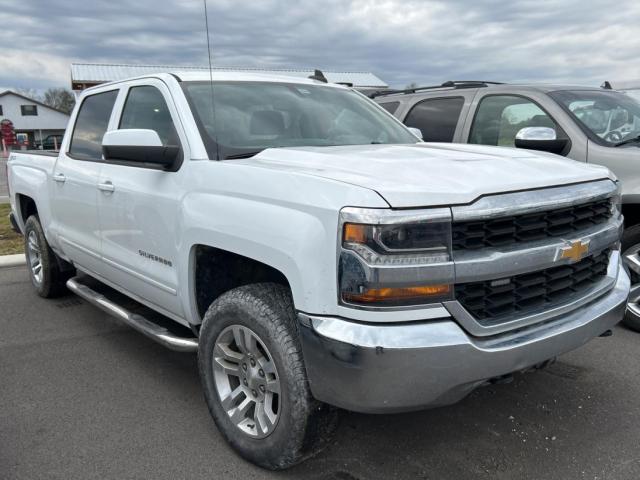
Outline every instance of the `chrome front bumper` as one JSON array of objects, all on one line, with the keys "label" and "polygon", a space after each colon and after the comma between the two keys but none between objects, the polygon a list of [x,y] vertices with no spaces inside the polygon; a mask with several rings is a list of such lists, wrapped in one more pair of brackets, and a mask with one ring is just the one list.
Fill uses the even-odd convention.
[{"label": "chrome front bumper", "polygon": [[393,325],[381,325],[357,323],[338,318],[299,314],[303,352],[312,393],[319,400],[353,411],[375,413],[406,411],[454,403],[488,380],[532,367],[578,347],[603,333],[619,322],[624,315],[630,283],[624,268],[618,268],[618,274],[610,291],[591,302],[548,321],[514,331],[486,337],[472,337],[453,319]]}]

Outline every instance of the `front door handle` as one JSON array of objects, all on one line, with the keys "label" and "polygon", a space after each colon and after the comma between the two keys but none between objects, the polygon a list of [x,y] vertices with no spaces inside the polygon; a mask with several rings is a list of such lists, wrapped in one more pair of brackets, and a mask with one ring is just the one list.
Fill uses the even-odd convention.
[{"label": "front door handle", "polygon": [[114,192],[115,188],[112,182],[110,181],[105,181],[107,182],[99,183],[98,185],[98,189],[104,192]]},{"label": "front door handle", "polygon": [[58,173],[53,176],[53,180],[56,182],[60,183],[64,183],[66,180],[66,178],[64,174],[62,173]]}]

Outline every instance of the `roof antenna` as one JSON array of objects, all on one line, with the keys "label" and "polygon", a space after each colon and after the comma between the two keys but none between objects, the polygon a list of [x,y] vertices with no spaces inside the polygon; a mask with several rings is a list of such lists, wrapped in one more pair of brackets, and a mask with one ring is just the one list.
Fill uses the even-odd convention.
[{"label": "roof antenna", "polygon": [[315,69],[314,74],[308,77],[310,79],[318,81],[325,83],[329,83],[327,79],[321,70],[317,69]]},{"label": "roof antenna", "polygon": [[211,116],[213,124],[213,132],[214,136],[213,140],[215,144],[216,150],[216,160],[220,160],[219,142],[217,136],[216,117],[214,95],[213,75],[212,68],[212,58],[210,40],[208,19],[207,4],[207,0],[203,0],[204,4],[205,21],[207,42],[208,57],[209,67],[210,85],[211,93]]}]

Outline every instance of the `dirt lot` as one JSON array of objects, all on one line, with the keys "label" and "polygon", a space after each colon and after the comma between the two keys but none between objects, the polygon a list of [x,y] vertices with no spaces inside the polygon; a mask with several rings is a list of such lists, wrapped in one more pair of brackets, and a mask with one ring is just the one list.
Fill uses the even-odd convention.
[{"label": "dirt lot", "polygon": [[211,421],[200,389],[195,356],[168,351],[71,295],[51,302],[34,295],[24,268],[0,269],[0,479],[122,479],[126,478],[171,479],[307,479],[338,480],[393,479],[533,479],[537,480],[614,479],[640,479],[640,368],[640,336],[619,326],[612,337],[596,339],[581,349],[563,356],[547,370],[520,376],[511,384],[482,388],[455,406],[410,414],[373,416],[344,412],[333,444],[317,457],[289,471],[280,473],[266,472],[244,462],[229,449]]}]

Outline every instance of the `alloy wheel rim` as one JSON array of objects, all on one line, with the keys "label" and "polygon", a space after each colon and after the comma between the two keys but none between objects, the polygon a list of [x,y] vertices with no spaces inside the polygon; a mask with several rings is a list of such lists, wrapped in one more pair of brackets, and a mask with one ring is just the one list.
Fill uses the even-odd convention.
[{"label": "alloy wheel rim", "polygon": [[41,284],[43,279],[41,251],[38,238],[35,231],[31,230],[29,233],[27,240],[27,250],[29,263],[33,279],[39,285]]},{"label": "alloy wheel rim", "polygon": [[224,329],[217,338],[213,353],[213,369],[215,386],[222,406],[232,423],[244,433],[253,438],[264,438],[274,431],[281,414],[280,382],[277,370],[272,356],[262,341],[254,331],[244,326],[233,325]]},{"label": "alloy wheel rim", "polygon": [[631,280],[631,287],[628,299],[627,307],[627,311],[637,318],[640,318],[640,243],[633,245],[623,252],[623,261],[629,272]]}]

